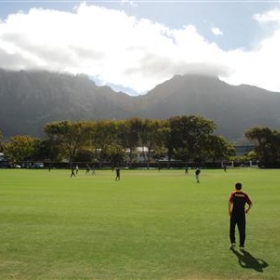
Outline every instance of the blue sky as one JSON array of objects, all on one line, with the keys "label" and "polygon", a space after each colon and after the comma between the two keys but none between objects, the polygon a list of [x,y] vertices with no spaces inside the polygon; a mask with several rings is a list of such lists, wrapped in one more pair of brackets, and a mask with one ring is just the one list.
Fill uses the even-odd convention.
[{"label": "blue sky", "polygon": [[2,67],[11,70],[34,69],[45,69],[51,71],[87,74],[103,84],[111,85],[116,90],[122,89],[132,95],[143,94],[154,87],[178,74],[182,75],[192,73],[216,76],[231,84],[250,84],[270,90],[280,92],[280,80],[278,76],[280,72],[280,1],[148,1],[47,1],[0,1],[0,62]]}]

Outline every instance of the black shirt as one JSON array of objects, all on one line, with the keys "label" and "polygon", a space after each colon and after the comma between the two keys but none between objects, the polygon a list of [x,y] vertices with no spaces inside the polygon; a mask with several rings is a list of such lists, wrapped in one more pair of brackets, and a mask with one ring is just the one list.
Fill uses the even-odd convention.
[{"label": "black shirt", "polygon": [[250,205],[252,203],[248,195],[245,193],[241,191],[236,191],[232,193],[229,199],[230,202],[233,203],[232,214],[232,216],[244,216],[245,214],[245,205],[246,203]]}]

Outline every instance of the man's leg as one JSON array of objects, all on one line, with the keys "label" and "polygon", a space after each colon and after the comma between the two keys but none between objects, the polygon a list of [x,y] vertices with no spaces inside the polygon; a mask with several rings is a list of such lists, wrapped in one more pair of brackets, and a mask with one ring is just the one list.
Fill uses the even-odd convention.
[{"label": "man's leg", "polygon": [[231,217],[230,220],[230,230],[229,235],[231,244],[235,244],[236,240],[235,237],[235,233],[236,219],[233,217]]},{"label": "man's leg", "polygon": [[240,247],[244,247],[245,243],[246,233],[246,225],[245,218],[240,220],[239,220],[237,224],[239,232],[240,243]]}]

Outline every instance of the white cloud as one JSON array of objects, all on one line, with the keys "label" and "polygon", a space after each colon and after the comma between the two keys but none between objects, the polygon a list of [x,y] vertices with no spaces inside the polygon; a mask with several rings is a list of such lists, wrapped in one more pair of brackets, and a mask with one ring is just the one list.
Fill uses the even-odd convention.
[{"label": "white cloud", "polygon": [[[26,14],[20,13],[11,15],[5,20],[0,23],[0,63],[10,69],[16,70],[23,69],[44,69],[61,72],[66,71],[73,73],[84,73],[98,78],[106,83],[119,85],[124,88],[129,88],[141,94],[177,74],[194,73],[200,73],[224,77],[231,83],[248,83],[274,90],[280,90],[277,74],[279,72],[280,58],[278,54],[280,38],[280,31],[276,30],[271,37],[264,39],[254,50],[247,52],[240,50],[224,51],[214,43],[209,42],[198,33],[195,27],[191,25],[178,29],[171,29],[161,24],[145,19],[137,19],[122,12],[83,3],[71,12],[64,12],[52,10],[32,9]],[[273,15],[266,14],[256,15],[255,19],[262,23],[271,20],[278,20],[276,10]],[[217,35],[222,35],[222,30],[215,28],[211,31]]]},{"label": "white cloud", "polygon": [[126,0],[121,0],[121,4],[123,5],[127,3],[131,6],[133,7],[137,7],[137,5],[134,1]]},{"label": "white cloud", "polygon": [[279,24],[280,22],[280,14],[279,9],[274,9],[270,11],[267,11],[269,12],[263,14],[259,14],[259,13],[254,15],[253,18],[259,22],[262,23],[267,23],[274,22]]},{"label": "white cloud", "polygon": [[214,35],[219,36],[223,35],[223,32],[217,27],[213,27],[211,30],[211,31]]},{"label": "white cloud", "polygon": [[230,52],[227,55],[229,59],[228,64],[232,65],[233,73],[225,80],[235,84],[240,84],[240,83],[253,85],[273,91],[280,92],[280,82],[279,78],[280,66],[280,56],[279,52],[280,46],[280,10],[274,10],[263,14],[259,14],[254,16],[255,19],[262,24],[273,23],[277,26],[269,37],[265,38],[256,46],[254,50],[247,52],[238,51]]}]

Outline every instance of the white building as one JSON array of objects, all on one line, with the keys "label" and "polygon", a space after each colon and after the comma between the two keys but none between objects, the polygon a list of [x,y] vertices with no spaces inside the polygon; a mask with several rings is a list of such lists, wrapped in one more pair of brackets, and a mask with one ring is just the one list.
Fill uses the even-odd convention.
[{"label": "white building", "polygon": [[[146,162],[148,159],[148,148],[146,147],[137,147],[133,152],[133,160],[135,160],[135,162]],[[126,150],[127,156],[128,156],[130,152],[130,149],[128,149]],[[150,159],[151,161],[151,158]]]}]

